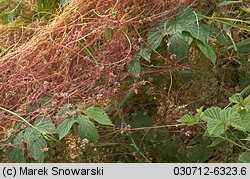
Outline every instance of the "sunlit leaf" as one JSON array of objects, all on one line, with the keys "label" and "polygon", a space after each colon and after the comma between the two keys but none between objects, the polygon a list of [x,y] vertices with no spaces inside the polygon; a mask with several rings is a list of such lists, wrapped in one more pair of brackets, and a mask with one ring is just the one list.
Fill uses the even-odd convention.
[{"label": "sunlit leaf", "polygon": [[190,126],[195,125],[199,123],[199,119],[198,119],[195,117],[191,115],[187,114],[181,117],[181,118],[176,121],[179,122],[188,126]]},{"label": "sunlit leaf", "polygon": [[237,104],[242,104],[244,101],[243,97],[239,94],[236,94],[232,96],[229,98],[230,103],[231,102]]},{"label": "sunlit leaf", "polygon": [[246,152],[245,152],[239,155],[238,160],[237,162],[240,163],[250,163],[250,152],[248,151]]},{"label": "sunlit leaf", "polygon": [[212,107],[204,111],[204,115],[203,118],[207,123],[207,131],[208,131],[210,135],[220,135],[224,133],[227,129],[227,126],[231,126],[241,130],[244,130],[243,125],[240,114],[235,110],[232,108],[230,108],[223,110],[221,108],[217,107]]}]

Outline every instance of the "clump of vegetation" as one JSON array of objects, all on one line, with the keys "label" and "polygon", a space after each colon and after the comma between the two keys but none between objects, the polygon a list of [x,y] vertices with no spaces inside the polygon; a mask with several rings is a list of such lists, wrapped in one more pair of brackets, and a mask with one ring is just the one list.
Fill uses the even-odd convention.
[{"label": "clump of vegetation", "polygon": [[[2,24],[0,30],[2,36],[0,56],[0,161],[6,162],[163,162],[249,162],[249,132],[248,117],[249,89],[248,85],[249,31],[249,9],[245,4],[238,1],[205,2],[187,1],[159,1],[103,0],[86,1],[82,0],[68,1],[20,1],[8,0],[0,2],[1,13],[0,18]],[[227,104],[228,97],[231,103]]]}]

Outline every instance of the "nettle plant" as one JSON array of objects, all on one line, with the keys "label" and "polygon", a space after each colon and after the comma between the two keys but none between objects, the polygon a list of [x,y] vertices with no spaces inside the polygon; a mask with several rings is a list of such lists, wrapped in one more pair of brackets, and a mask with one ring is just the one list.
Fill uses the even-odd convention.
[{"label": "nettle plant", "polygon": [[231,144],[239,147],[245,151],[238,156],[238,162],[250,162],[250,95],[244,98],[243,96],[249,93],[250,89],[250,85],[240,93],[238,93],[229,98],[230,103],[225,108],[215,107],[211,107],[203,110],[204,107],[197,109],[197,113],[194,115],[187,114],[176,121],[180,122],[186,126],[200,125],[205,129],[204,137],[208,137],[212,139],[212,144],[208,147],[215,147],[223,142],[227,142]]},{"label": "nettle plant", "polygon": [[7,145],[8,149],[8,162],[26,162],[27,159],[31,158],[38,162],[44,162],[45,158],[45,152],[49,150],[47,146],[47,141],[52,141],[57,143],[60,145],[63,138],[70,133],[72,127],[75,123],[77,126],[78,132],[82,140],[87,140],[91,143],[96,143],[99,137],[94,121],[99,124],[112,126],[113,125],[111,121],[103,109],[96,107],[90,107],[86,109],[81,111],[78,109],[74,108],[70,105],[66,104],[59,110],[55,117],[60,119],[60,122],[56,126],[50,117],[46,116],[40,116],[36,118],[32,125],[28,121],[17,114],[2,108],[1,109],[14,115],[20,118],[23,122],[17,126],[20,130],[15,137],[12,142],[8,141],[12,145]]},{"label": "nettle plant", "polygon": [[178,62],[184,59],[188,56],[189,49],[191,44],[195,44],[198,49],[210,60],[212,64],[216,64],[216,54],[213,46],[215,41],[217,41],[222,44],[226,44],[227,39],[223,33],[221,33],[219,28],[215,27],[211,24],[206,24],[201,22],[204,18],[200,13],[195,10],[191,8],[187,9],[183,5],[175,12],[176,16],[166,21],[159,19],[159,22],[153,22],[151,27],[147,34],[147,38],[144,44],[139,53],[142,58],[151,63],[151,58],[152,54],[161,44],[163,40],[167,41],[167,44],[170,54],[174,54]]}]

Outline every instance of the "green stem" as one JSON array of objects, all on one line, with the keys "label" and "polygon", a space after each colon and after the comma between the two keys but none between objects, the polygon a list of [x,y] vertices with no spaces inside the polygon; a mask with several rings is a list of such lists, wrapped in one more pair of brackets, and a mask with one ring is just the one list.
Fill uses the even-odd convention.
[{"label": "green stem", "polygon": [[47,133],[48,132],[43,131],[29,123],[28,121],[16,113],[4,108],[0,106],[0,109],[17,117],[27,124],[29,126],[35,130],[41,133],[46,139],[55,141],[60,143],[60,141],[59,141],[53,137],[52,138],[51,134]]},{"label": "green stem", "polygon": [[130,134],[129,136],[133,144],[133,146],[137,151],[137,153],[138,151],[140,155],[149,163],[151,163],[151,162],[139,149],[135,143],[132,137],[131,136]]}]

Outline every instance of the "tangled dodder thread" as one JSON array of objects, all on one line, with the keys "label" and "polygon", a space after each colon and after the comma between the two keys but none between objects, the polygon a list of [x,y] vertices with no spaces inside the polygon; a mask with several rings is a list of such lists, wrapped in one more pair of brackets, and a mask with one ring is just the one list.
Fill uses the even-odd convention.
[{"label": "tangled dodder thread", "polygon": [[[182,2],[175,3],[174,1],[150,0],[141,1],[137,0],[72,0],[69,5],[65,7],[63,13],[33,36],[31,40],[11,52],[0,58],[0,106],[1,106],[13,111],[18,111],[19,115],[28,115],[29,111],[27,110],[29,105],[38,106],[39,97],[48,96],[53,104],[50,109],[38,109],[31,114],[39,115],[44,114],[48,115],[53,113],[66,102],[73,102],[85,101],[92,102],[104,100],[114,95],[119,92],[122,73],[126,73],[124,69],[126,65],[131,59],[132,53],[137,50],[140,43],[139,37],[136,29],[144,28],[145,33],[149,28],[149,23],[172,13],[180,6]],[[9,115],[1,111],[0,118],[0,126],[6,126],[12,122]]]}]

